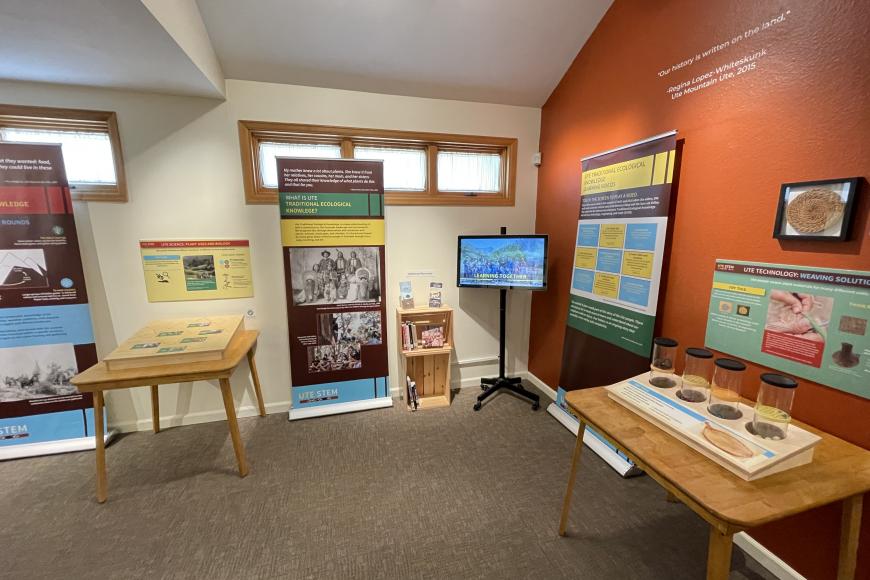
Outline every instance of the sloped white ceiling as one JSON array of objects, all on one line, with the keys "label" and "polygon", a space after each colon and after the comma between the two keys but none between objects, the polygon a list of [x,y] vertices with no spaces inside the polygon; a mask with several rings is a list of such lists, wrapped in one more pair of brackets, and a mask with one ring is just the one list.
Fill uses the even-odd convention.
[{"label": "sloped white ceiling", "polygon": [[224,78],[261,81],[414,96],[533,106],[542,105],[613,1],[607,0],[0,0],[0,79],[71,84],[214,97],[224,96]]},{"label": "sloped white ceiling", "polygon": [[537,106],[542,105],[611,4],[610,0],[197,0],[214,48],[227,78],[263,81],[405,95]]},{"label": "sloped white ceiling", "polygon": [[70,84],[216,97],[223,95],[223,77],[214,83],[183,50],[140,0],[1,0],[0,9],[0,79]]}]

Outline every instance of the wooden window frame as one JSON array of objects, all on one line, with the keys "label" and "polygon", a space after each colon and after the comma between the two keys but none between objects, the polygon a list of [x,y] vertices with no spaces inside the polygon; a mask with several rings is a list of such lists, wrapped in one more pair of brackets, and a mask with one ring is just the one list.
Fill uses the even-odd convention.
[{"label": "wooden window frame", "polygon": [[121,143],[116,112],[13,105],[0,104],[0,127],[97,132],[108,134],[112,152],[116,181],[114,185],[70,182],[71,195],[74,200],[91,201],[126,202],[128,198],[126,180]]},{"label": "wooden window frame", "polygon": [[[341,145],[342,159],[353,159],[354,145],[369,146],[423,148],[427,151],[427,172],[426,189],[422,191],[385,191],[385,205],[444,205],[515,206],[517,154],[518,140],[513,138],[354,128],[346,127],[239,120],[238,126],[243,178],[246,202],[250,204],[276,204],[278,200],[278,189],[265,187],[261,184],[258,151],[260,142],[315,143],[332,143]],[[496,192],[445,192],[437,190],[437,155],[439,150],[499,153],[502,157],[500,181],[500,190]]]}]

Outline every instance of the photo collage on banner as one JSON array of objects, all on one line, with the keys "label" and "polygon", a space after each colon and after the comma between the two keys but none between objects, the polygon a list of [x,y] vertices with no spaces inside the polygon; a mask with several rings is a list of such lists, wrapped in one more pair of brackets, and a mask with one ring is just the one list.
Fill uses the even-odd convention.
[{"label": "photo collage on banner", "polygon": [[80,394],[69,381],[74,375],[96,363],[97,359],[69,187],[67,182],[60,145],[0,143],[0,458],[46,453],[45,444],[83,439],[62,450],[94,448],[92,394]]},{"label": "photo collage on banner", "polygon": [[279,203],[290,343],[292,392],[291,419],[392,405],[389,389],[386,335],[385,260],[383,203],[383,163],[378,161],[278,158]]},{"label": "photo collage on banner", "polygon": [[870,271],[835,270],[784,265],[725,260],[716,260],[707,324],[706,346],[725,353],[866,398],[870,397]]},{"label": "photo collage on banner", "polygon": [[[675,131],[582,160],[581,199],[561,371],[556,401],[550,408],[551,414],[574,430],[578,422],[570,413],[564,397],[570,390],[611,384],[637,374],[648,368],[655,323],[662,266],[664,259],[672,185],[677,158]],[[587,429],[588,438],[598,447],[617,452],[593,431]],[[626,457],[622,456],[621,462],[630,468]],[[608,365],[599,364],[601,360],[611,361]]]}]

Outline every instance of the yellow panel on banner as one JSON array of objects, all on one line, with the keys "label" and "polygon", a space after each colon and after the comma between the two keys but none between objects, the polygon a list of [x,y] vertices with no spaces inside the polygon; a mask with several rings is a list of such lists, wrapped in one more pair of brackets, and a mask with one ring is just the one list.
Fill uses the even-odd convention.
[{"label": "yellow panel on banner", "polygon": [[663,152],[584,171],[582,178],[581,195],[585,195],[671,183],[673,174],[674,156],[674,149]]},{"label": "yellow panel on banner", "polygon": [[630,276],[645,278],[649,279],[652,275],[654,260],[654,252],[649,252],[625,251],[623,255],[622,268],[621,273]]},{"label": "yellow panel on banner", "polygon": [[384,245],[384,223],[382,219],[286,219],[281,221],[282,247],[331,246],[377,246]]},{"label": "yellow panel on banner", "polygon": [[594,269],[596,264],[597,254],[597,250],[594,248],[577,248],[575,251],[575,267],[583,269]]},{"label": "yellow panel on banner", "polygon": [[585,195],[623,189],[646,186],[650,186],[653,166],[653,155],[643,157],[622,162],[583,172],[581,195]]},{"label": "yellow panel on banner", "polygon": [[625,232],[626,227],[625,224],[602,224],[600,229],[599,246],[605,248],[622,248],[624,244]]}]

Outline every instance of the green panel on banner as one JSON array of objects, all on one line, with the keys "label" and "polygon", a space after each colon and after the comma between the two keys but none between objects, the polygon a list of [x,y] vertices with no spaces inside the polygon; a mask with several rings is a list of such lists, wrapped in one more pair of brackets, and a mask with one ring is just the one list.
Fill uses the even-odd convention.
[{"label": "green panel on banner", "polygon": [[576,329],[611,343],[643,357],[650,356],[655,318],[656,317],[630,311],[620,307],[578,296],[570,295],[567,324]]},{"label": "green panel on banner", "polygon": [[378,216],[382,215],[381,200],[381,195],[377,194],[370,194],[370,216]]},{"label": "green panel on banner", "polygon": [[348,216],[358,216],[379,215],[379,213],[370,213],[368,197],[380,197],[376,194],[371,196],[348,193],[315,193],[279,192],[281,217]]}]

